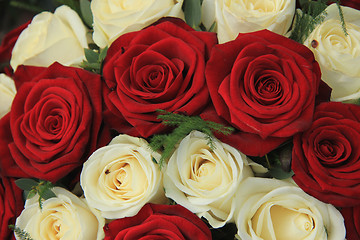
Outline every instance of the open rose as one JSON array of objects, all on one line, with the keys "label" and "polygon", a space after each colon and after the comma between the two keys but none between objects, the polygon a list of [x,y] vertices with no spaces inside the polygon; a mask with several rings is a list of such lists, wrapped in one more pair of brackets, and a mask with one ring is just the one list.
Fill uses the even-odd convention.
[{"label": "open rose", "polygon": [[254,1],[242,0],[204,0],[202,4],[202,18],[204,25],[209,29],[215,21],[220,44],[228,41],[233,40],[237,37],[238,33],[243,33],[256,31],[264,29],[267,29],[279,34],[284,35],[290,28],[295,12],[295,0],[258,0]]},{"label": "open rose", "polygon": [[228,222],[232,222],[235,209],[235,195],[238,186],[246,177],[253,176],[252,171],[245,156],[236,149],[215,139],[214,142],[214,148],[210,149],[205,134],[195,131],[186,136],[181,142],[170,159],[164,177],[164,184],[166,196],[195,213],[200,217],[206,218],[211,226],[216,228],[224,226]]},{"label": "open rose", "polygon": [[0,239],[6,240],[11,239],[11,231],[8,225],[14,225],[16,217],[20,214],[23,208],[22,190],[17,187],[14,182],[14,179],[4,177],[0,177]]},{"label": "open rose", "polygon": [[333,4],[326,8],[327,15],[324,21],[316,27],[304,43],[309,49],[313,51],[314,55],[320,66],[322,74],[322,80],[328,84],[333,90],[331,96],[334,101],[342,101],[356,99],[360,98],[360,70],[359,66],[360,58],[360,11],[347,7],[342,7],[346,24],[346,28],[348,35],[345,35],[342,24],[336,4]]},{"label": "open rose", "polygon": [[179,205],[166,205],[146,204],[136,216],[118,219],[108,224],[104,227],[105,235],[105,240],[130,240],[135,239],[139,240],[154,239],[178,239],[189,240],[193,239],[200,240],[211,240],[211,233],[209,229],[203,221],[185,208]]},{"label": "open rose", "polygon": [[0,120],[0,170],[5,176],[22,177],[33,177],[55,182],[82,164],[90,154],[100,145],[105,145],[110,140],[108,135],[102,134],[102,101],[100,76],[78,68],[66,67],[56,63],[48,68],[28,66],[20,66],[13,76],[18,88],[17,94],[14,98],[11,111]]},{"label": "open rose", "polygon": [[210,49],[217,42],[215,33],[195,31],[180,19],[171,18],[163,20],[154,25],[137,32],[129,33],[121,36],[113,43],[109,49],[104,63],[103,76],[107,86],[105,90],[105,101],[112,114],[116,116],[107,118],[115,129],[123,133],[147,137],[164,129],[164,127],[157,118],[156,110],[161,109],[171,112],[176,111],[189,115],[198,114],[208,103],[209,95],[204,76],[205,65]]},{"label": "open rose", "polygon": [[91,0],[91,9],[94,20],[94,31],[93,38],[95,43],[99,46],[103,48],[110,45],[117,38],[121,35],[130,32],[139,30],[153,23],[162,17],[168,16],[177,17],[182,17],[183,15],[182,8],[183,0],[119,0]]},{"label": "open rose", "polygon": [[162,184],[162,174],[157,166],[153,161],[158,161],[161,154],[151,151],[145,139],[133,137],[126,135],[119,135],[112,140],[109,145],[96,150],[84,164],[80,179],[80,183],[86,198],[90,206],[101,211],[102,216],[108,219],[113,219],[134,216],[147,202],[158,203],[167,203]]},{"label": "open rose", "polygon": [[359,205],[355,207],[346,207],[341,209],[341,212],[344,218],[345,222],[346,232],[346,236],[348,240],[353,240],[360,239],[360,205]]},{"label": "open rose", "polygon": [[[39,207],[38,194],[26,201],[24,209],[16,220],[16,226],[25,231],[34,239],[71,239],[102,240],[104,236],[103,228],[105,221],[96,210],[91,210],[84,199],[78,197],[65,189],[58,187],[52,189],[56,196],[43,201],[42,205],[42,209]],[[18,239],[23,239],[16,235]]]},{"label": "open rose", "polygon": [[360,202],[360,147],[359,143],[360,135],[360,106],[335,102],[321,103],[316,109],[313,123],[307,131],[294,137],[294,146],[292,156],[292,169],[295,174],[293,178],[298,185],[306,192],[324,202],[331,203],[336,206],[347,207],[358,205]]},{"label": "open rose", "polygon": [[[211,97],[217,114],[239,131],[228,137],[218,136],[221,140],[237,148],[246,155],[259,156],[263,155],[274,149],[291,136],[308,128],[312,121],[316,96],[320,82],[320,69],[311,52],[308,48],[290,39],[266,30],[256,32],[241,34],[233,41],[218,45],[214,47],[206,67],[206,79]],[[201,117],[212,120],[213,116],[205,114]]]},{"label": "open rose", "polygon": [[76,12],[66,5],[64,5],[57,8],[54,13],[46,12],[42,12],[35,16],[30,23],[21,33],[17,40],[13,49],[10,64],[15,71],[17,67],[22,64],[26,65],[41,66],[47,67],[56,61],[64,65],[69,66],[75,64],[80,64],[85,58],[84,48],[88,48],[87,34],[87,30],[81,19]]},{"label": "open rose", "polygon": [[274,179],[249,177],[243,181],[239,188],[236,201],[238,212],[236,218],[236,222],[238,230],[238,234],[242,240],[264,239],[283,240],[306,240],[310,239],[319,240],[345,240],[345,230],[344,221],[340,213],[335,207],[330,204],[326,204],[307,194],[294,184],[286,181]]}]

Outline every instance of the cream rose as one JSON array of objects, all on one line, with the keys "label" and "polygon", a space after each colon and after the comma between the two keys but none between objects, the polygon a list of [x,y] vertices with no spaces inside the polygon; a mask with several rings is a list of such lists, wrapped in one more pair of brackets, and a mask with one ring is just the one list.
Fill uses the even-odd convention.
[{"label": "cream rose", "polygon": [[16,88],[13,79],[2,73],[1,75],[0,73],[0,103],[1,101],[0,108],[0,118],[1,118],[9,112],[11,108],[12,102],[16,94]]},{"label": "cream rose", "polygon": [[27,28],[23,30],[15,44],[12,53],[12,57],[10,63],[14,71],[18,65],[30,65],[47,67],[56,61],[64,65],[73,65],[80,64],[84,58],[84,48],[88,48],[87,34],[87,30],[77,13],[67,6],[64,5],[57,8],[53,14],[49,12],[43,12],[35,16]]},{"label": "cream rose", "polygon": [[360,70],[359,66],[360,60],[360,11],[347,7],[342,7],[344,15],[348,35],[346,36],[343,30],[336,4],[332,4],[326,9],[327,15],[324,21],[319,25],[315,29],[304,43],[308,47],[312,50],[320,66],[322,74],[322,80],[326,82],[332,89],[331,99],[335,101],[342,101],[360,98]]},{"label": "cream rose", "polygon": [[222,43],[235,39],[239,33],[243,33],[256,31],[266,29],[282,35],[286,34],[290,27],[295,13],[295,0],[204,0],[202,6],[202,20],[204,25],[208,28],[216,21],[219,42]]},{"label": "cream rose", "polygon": [[[76,239],[81,240],[90,240],[95,239],[100,240],[104,238],[104,233],[103,228],[105,224],[105,220],[101,217],[99,213],[95,211],[91,211],[87,205],[85,200],[79,198],[67,190],[59,187],[56,187],[52,189],[57,196],[43,201],[42,209],[39,208],[38,195],[26,201],[24,209],[16,221],[15,225],[30,234],[33,239],[53,239],[72,240]],[[21,239],[16,236],[15,233],[16,239]]]},{"label": "cream rose", "polygon": [[183,17],[182,6],[184,0],[107,0],[92,0],[91,5],[91,11],[92,9],[94,23],[93,24],[94,30],[93,37],[94,41],[99,47],[103,48],[110,45],[116,38],[125,33],[139,30],[153,23],[162,17],[166,16],[179,17]]},{"label": "cream rose", "polygon": [[217,140],[214,140],[214,149],[210,149],[206,136],[200,132],[194,131],[182,140],[172,156],[169,160],[164,176],[164,184],[166,196],[195,213],[200,217],[206,218],[213,227],[217,228],[222,226],[226,223],[232,221],[235,208],[234,197],[239,183],[245,178],[253,175],[251,168],[247,164],[246,156],[234,148]]},{"label": "cream rose", "polygon": [[144,139],[133,137],[126,135],[119,135],[112,140],[109,145],[96,150],[84,164],[80,178],[80,183],[85,196],[90,206],[101,211],[102,216],[108,219],[113,219],[127,217],[136,215],[141,208],[148,202],[155,203],[166,203],[166,198],[163,191],[162,178],[162,174],[159,169],[159,166],[152,161],[155,160],[160,160],[160,154],[151,151],[147,143]]},{"label": "cream rose", "polygon": [[271,240],[326,240],[341,240],[345,239],[345,230],[343,218],[339,211],[332,205],[323,203],[302,191],[300,188],[293,183],[281,180],[251,177],[246,179],[241,184],[236,199],[237,208],[236,223],[238,230],[238,235],[239,239],[244,240],[264,239]]}]

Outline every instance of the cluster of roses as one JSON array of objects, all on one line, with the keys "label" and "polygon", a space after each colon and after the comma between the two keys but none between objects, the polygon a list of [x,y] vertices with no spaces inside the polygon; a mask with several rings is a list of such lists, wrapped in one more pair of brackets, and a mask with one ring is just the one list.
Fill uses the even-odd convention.
[{"label": "cluster of roses", "polygon": [[[15,98],[10,102],[11,108],[0,120],[0,203],[1,239],[11,239],[11,233],[7,225],[15,224],[36,239],[46,239],[51,236],[61,237],[69,232],[82,239],[139,239],[144,236],[165,236],[171,239],[211,239],[210,229],[199,217],[204,218],[211,227],[218,228],[235,221],[240,239],[294,239],[294,234],[300,239],[345,239],[344,216],[346,227],[346,237],[350,240],[359,239],[360,231],[360,107],[356,105],[329,101],[329,99],[346,100],[356,98],[359,87],[346,83],[359,78],[359,68],[349,70],[351,78],[342,78],[342,90],[331,80],[326,83],[336,90],[336,95],[322,80],[322,71],[327,78],[334,74],[329,69],[352,66],[355,58],[339,63],[332,61],[333,67],[322,64],[324,51],[327,42],[322,43],[318,37],[326,27],[318,28],[303,45],[271,31],[267,30],[232,35],[222,33],[222,21],[217,8],[215,16],[218,26],[218,33],[224,43],[219,44],[216,33],[196,31],[178,18],[163,18],[155,23],[147,22],[144,29],[137,31],[128,27],[122,35],[109,36],[104,25],[95,24],[96,15],[94,11],[94,40],[100,47],[110,45],[99,74],[72,66],[83,59],[83,53],[67,50],[72,43],[88,49],[85,27],[79,27],[76,13],[64,6],[57,9],[54,15],[42,15],[8,34],[0,47],[0,59],[9,59],[14,70],[2,69],[1,81],[8,81],[9,75],[17,86],[7,90]],[[151,151],[145,139],[154,135],[171,131],[157,118],[159,109],[191,116],[198,115],[203,119],[234,127],[235,131],[229,136],[218,134],[212,150],[208,145],[206,137],[201,133],[194,131],[181,141],[162,170],[156,163],[160,160],[160,153]],[[297,183],[253,176],[256,168],[263,169],[246,156],[264,156],[290,140],[293,144],[291,167],[295,174],[292,179]],[[27,199],[24,207],[21,190],[15,186],[14,180],[20,178],[36,178],[54,182],[68,180],[65,184],[69,190],[79,181],[85,198],[79,198],[63,188],[55,187],[56,198],[45,200],[41,210],[36,198]],[[46,57],[42,49],[37,49],[39,38],[31,37],[25,38],[24,45],[14,45],[20,33],[25,36],[31,27],[41,32],[38,22],[48,22],[50,27],[62,20],[68,28],[61,37],[44,41],[61,42],[63,47],[48,46]],[[357,59],[359,27],[349,21],[347,41],[357,42]],[[176,1],[176,6],[153,17],[178,15],[182,1]],[[78,42],[68,36],[73,33],[74,27],[79,36],[84,33]],[[330,28],[334,37],[343,34],[343,29]],[[331,46],[339,48],[343,40],[337,38]],[[214,8],[212,2],[204,0],[204,8]],[[336,5],[330,5],[327,13],[331,17]],[[37,51],[36,56],[29,57],[26,49]],[[49,61],[48,67],[33,62]],[[168,204],[169,198],[180,205],[158,205]],[[357,10],[344,8],[345,17],[347,12]]]}]

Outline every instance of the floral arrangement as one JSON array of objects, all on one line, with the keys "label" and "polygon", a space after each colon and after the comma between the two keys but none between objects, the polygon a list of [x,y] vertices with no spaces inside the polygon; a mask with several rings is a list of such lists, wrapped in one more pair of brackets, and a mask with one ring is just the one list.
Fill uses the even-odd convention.
[{"label": "floral arrangement", "polygon": [[262,239],[266,240],[299,239],[360,240],[360,94],[360,5],[354,0],[340,2],[280,0],[257,1],[237,0],[72,0],[62,2],[53,12],[41,11],[28,22],[9,32],[0,44],[0,193],[0,239],[198,239]]}]

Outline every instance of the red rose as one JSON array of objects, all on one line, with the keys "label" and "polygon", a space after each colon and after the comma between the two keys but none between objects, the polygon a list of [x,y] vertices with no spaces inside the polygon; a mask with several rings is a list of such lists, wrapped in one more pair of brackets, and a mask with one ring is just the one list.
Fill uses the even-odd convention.
[{"label": "red rose", "polygon": [[335,102],[321,103],[316,109],[312,126],[305,132],[294,137],[293,144],[294,144],[292,156],[292,169],[295,174],[293,178],[298,185],[306,192],[311,195],[324,202],[330,203],[338,207],[348,207],[360,204],[360,106]]},{"label": "red rose", "polygon": [[0,46],[0,72],[4,72],[4,67],[9,65],[10,67],[9,62],[11,58],[11,53],[14,46],[21,32],[29,25],[30,21],[28,21],[28,22],[22,25],[6,34]]},{"label": "red rose", "polygon": [[14,78],[17,85],[17,94],[13,101],[11,111],[0,120],[0,169],[4,175],[16,177],[34,177],[55,182],[83,163],[92,152],[99,146],[107,144],[110,139],[106,134],[102,135],[100,132],[102,123],[102,101],[100,76],[79,68],[65,67],[56,63],[47,68],[28,66],[20,66],[14,74]]},{"label": "red rose", "polygon": [[346,230],[346,236],[347,240],[360,240],[360,205],[359,205],[355,207],[350,207],[341,209],[341,212],[344,218]]},{"label": "red rose", "polygon": [[217,41],[215,33],[199,32],[194,30],[179,19],[170,18],[157,23],[140,31],[125,34],[121,36],[110,46],[104,63],[103,76],[107,85],[105,97],[105,101],[112,114],[117,116],[108,118],[114,128],[120,132],[146,137],[163,130],[164,127],[157,118],[156,110],[160,109],[185,113],[189,115],[197,114],[207,105],[209,98],[204,76],[205,64],[210,49]]},{"label": "red rose", "polygon": [[12,232],[8,226],[15,224],[16,217],[20,214],[23,209],[24,204],[22,196],[22,191],[15,185],[14,180],[6,177],[1,177],[0,180],[0,239],[4,240],[9,239],[14,239]]},{"label": "red rose", "polygon": [[139,240],[152,239],[150,240],[163,239],[181,239],[185,240],[187,239],[206,240],[211,239],[211,232],[205,223],[197,216],[185,208],[179,205],[166,205],[146,204],[139,212],[136,216],[117,219],[104,226],[105,236],[105,240],[131,240],[135,239]]},{"label": "red rose", "polygon": [[217,45],[212,49],[211,56],[206,67],[206,79],[211,97],[217,114],[239,131],[228,138],[221,137],[221,140],[237,148],[245,154],[255,156],[262,156],[275,148],[295,134],[308,128],[312,121],[316,95],[320,82],[320,69],[310,50],[301,44],[282,36],[266,30],[256,32],[241,34],[233,41]]}]

